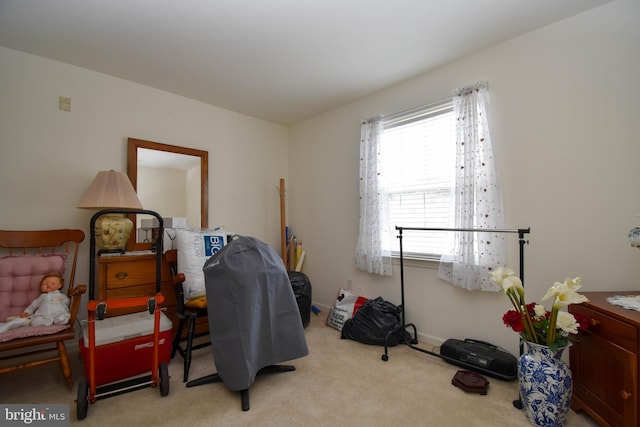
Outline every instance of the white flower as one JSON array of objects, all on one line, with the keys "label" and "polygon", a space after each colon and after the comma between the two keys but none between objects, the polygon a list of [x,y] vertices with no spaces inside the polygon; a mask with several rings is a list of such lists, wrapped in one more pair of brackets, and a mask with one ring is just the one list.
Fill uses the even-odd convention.
[{"label": "white flower", "polygon": [[541,300],[543,301],[549,298],[554,297],[559,293],[566,289],[567,289],[566,281],[562,283],[556,282],[549,288],[544,296]]},{"label": "white flower", "polygon": [[520,278],[516,276],[509,276],[504,278],[501,285],[503,290],[505,293],[512,289],[515,292],[519,295],[524,295],[524,288]]},{"label": "white flower", "polygon": [[490,280],[494,283],[500,286],[503,292],[511,297],[519,296],[524,297],[524,287],[520,278],[516,276],[514,271],[505,267],[500,267],[490,273]]},{"label": "white flower", "polygon": [[554,307],[558,308],[562,308],[566,307],[571,304],[578,304],[589,301],[588,298],[583,295],[579,294],[575,291],[569,289],[557,295],[554,303]]},{"label": "white flower", "polygon": [[564,332],[568,334],[577,334],[579,325],[574,316],[570,313],[562,311],[557,312],[557,319],[556,326]]},{"label": "white flower", "polygon": [[505,267],[499,267],[491,272],[490,275],[490,280],[500,286],[502,286],[503,282],[504,279],[508,277],[513,276],[515,275],[514,271],[509,268]]},{"label": "white flower", "polygon": [[576,291],[582,287],[581,282],[582,282],[582,278],[580,277],[576,277],[572,279],[568,278],[565,281],[565,282],[568,288],[573,290]]},{"label": "white flower", "polygon": [[576,291],[581,288],[581,282],[582,280],[579,276],[573,279],[567,278],[563,283],[555,282],[553,286],[549,288],[542,300],[545,300],[551,297],[556,297],[560,294],[567,291]]},{"label": "white flower", "polygon": [[542,318],[546,316],[546,309],[544,306],[537,304],[534,307],[534,311],[536,318]]}]

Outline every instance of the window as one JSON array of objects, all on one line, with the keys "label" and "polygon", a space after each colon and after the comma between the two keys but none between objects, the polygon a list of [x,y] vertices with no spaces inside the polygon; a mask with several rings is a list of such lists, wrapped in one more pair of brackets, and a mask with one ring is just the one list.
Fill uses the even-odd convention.
[{"label": "window", "polygon": [[[455,177],[455,128],[452,101],[447,102],[385,118],[380,153],[381,168],[385,171],[381,176],[382,185],[388,195],[390,226],[395,231],[395,226],[410,227],[448,227]],[[403,252],[408,257],[428,259],[439,259],[440,255],[445,252],[448,240],[446,233],[436,231],[413,233],[409,239],[403,239]],[[399,251],[398,238],[389,243],[393,254],[397,256]]]},{"label": "window", "polygon": [[[479,236],[479,229],[485,237],[488,229],[502,229],[504,221],[501,190],[495,166],[488,113],[489,97],[487,82],[482,81],[457,90],[450,104],[444,103],[385,118],[379,115],[365,118],[361,124],[360,155],[360,214],[358,240],[356,247],[356,268],[376,274],[390,275],[394,247],[398,249],[397,239],[393,239],[393,226],[420,229],[422,236],[409,239],[403,248],[409,256],[431,259],[441,259],[438,277],[469,290],[495,290],[495,285],[489,282],[487,272],[494,266],[504,264],[504,238],[496,233],[489,233],[489,238]],[[426,229],[448,229],[428,233]],[[454,233],[445,233],[453,228],[458,230]]]}]

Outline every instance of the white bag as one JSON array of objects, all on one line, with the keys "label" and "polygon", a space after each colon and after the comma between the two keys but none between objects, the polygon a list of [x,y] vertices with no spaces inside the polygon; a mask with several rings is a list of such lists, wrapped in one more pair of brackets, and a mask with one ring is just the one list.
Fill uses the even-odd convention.
[{"label": "white bag", "polygon": [[335,328],[341,331],[345,321],[353,317],[356,312],[367,300],[367,298],[353,294],[352,292],[342,289],[340,289],[333,305],[329,312],[326,322],[327,325]]},{"label": "white bag", "polygon": [[176,229],[178,272],[185,274],[185,281],[183,285],[185,303],[206,295],[203,268],[206,261],[226,245],[227,241],[226,233],[222,228],[210,229],[197,229],[187,228],[187,229]]}]

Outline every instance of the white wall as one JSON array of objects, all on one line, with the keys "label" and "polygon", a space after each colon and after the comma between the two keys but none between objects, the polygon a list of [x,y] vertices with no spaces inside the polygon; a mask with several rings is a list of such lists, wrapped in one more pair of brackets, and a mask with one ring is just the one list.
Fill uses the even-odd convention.
[{"label": "white wall", "polygon": [[[531,228],[530,244],[525,247],[525,281],[529,299],[539,301],[550,285],[569,276],[583,276],[584,291],[607,290],[640,291],[640,251],[627,245],[626,231],[640,224],[640,190],[640,142],[636,128],[640,110],[640,2],[632,0],[620,0],[485,50],[292,127],[290,133],[289,223],[307,251],[304,269],[312,281],[314,302],[328,305],[349,277],[364,296],[380,296],[400,304],[400,281],[397,267],[392,278],[383,278],[354,270],[354,257],[358,226],[358,170],[360,118],[377,113],[394,113],[449,97],[453,89],[483,80],[489,81],[495,150],[504,187],[507,228]],[[416,324],[419,332],[435,340],[466,337],[486,340],[517,352],[517,337],[502,325],[501,316],[510,306],[502,294],[464,291],[437,279],[436,270],[432,268],[407,267],[405,283],[407,321]],[[508,265],[518,270],[516,237],[510,239]]]},{"label": "white wall", "polygon": [[[260,238],[275,248],[279,248],[280,211],[277,187],[280,177],[287,178],[288,152],[288,132],[287,128],[199,102],[77,67],[0,47],[0,229],[81,228],[87,233],[79,263],[79,283],[88,283],[88,228],[92,212],[75,207],[98,171],[107,169],[126,170],[126,144],[129,137],[209,151],[209,223],[212,227],[222,225],[228,230]],[[71,112],[63,112],[58,109],[59,96],[71,97]]]}]

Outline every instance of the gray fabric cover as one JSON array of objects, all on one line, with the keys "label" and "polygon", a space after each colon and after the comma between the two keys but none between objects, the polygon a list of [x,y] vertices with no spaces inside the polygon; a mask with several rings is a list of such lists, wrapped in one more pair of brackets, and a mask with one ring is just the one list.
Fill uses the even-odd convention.
[{"label": "gray fabric cover", "polygon": [[295,296],[282,260],[267,244],[251,237],[241,237],[230,242],[206,262],[203,268],[205,279],[209,327],[216,370],[220,378],[229,389],[236,391],[248,389],[253,382],[258,371],[267,366],[306,356],[308,352],[303,326]]}]

